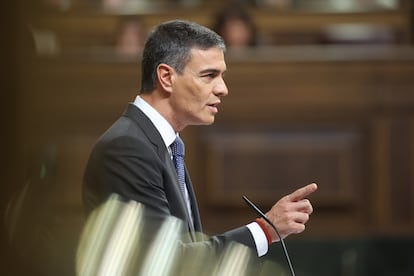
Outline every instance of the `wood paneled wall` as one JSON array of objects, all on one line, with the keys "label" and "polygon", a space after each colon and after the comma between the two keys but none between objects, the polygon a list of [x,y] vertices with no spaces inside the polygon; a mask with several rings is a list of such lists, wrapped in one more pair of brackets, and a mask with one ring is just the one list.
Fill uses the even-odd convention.
[{"label": "wood paneled wall", "polygon": [[[125,16],[136,16],[147,30],[164,21],[175,19],[187,19],[210,27],[214,26],[215,14],[221,9],[216,5],[207,5],[202,8],[161,8],[154,10],[134,10],[123,13],[110,12],[94,9],[82,9],[65,12],[38,12],[26,11],[23,19],[29,22],[33,29],[53,32],[58,40],[63,51],[85,47],[109,45],[113,42],[119,23]],[[319,43],[320,35],[325,32],[331,27],[343,24],[353,24],[362,26],[387,28],[396,38],[392,39],[391,43],[412,43],[412,10],[404,6],[396,10],[368,11],[352,13],[342,12],[330,12],[282,11],[251,8],[249,12],[257,27],[258,32],[269,40],[267,43],[280,45],[287,44],[302,44]]]},{"label": "wood paneled wall", "polygon": [[[183,133],[187,148],[187,162],[198,197],[205,229],[210,234],[251,221],[256,215],[243,203],[242,195],[246,195],[264,209],[269,208],[277,199],[300,186],[314,181],[319,184],[319,191],[311,197],[315,210],[306,232],[299,237],[345,237],[383,235],[414,235],[414,51],[408,47],[301,47],[254,50],[241,53],[229,52],[227,56],[228,73],[225,78],[231,94],[224,98],[214,126],[188,127]],[[81,211],[80,193],[83,170],[91,148],[98,136],[122,113],[128,102],[133,100],[139,88],[140,74],[139,62],[118,59],[114,56],[96,57],[76,56],[51,58],[40,58],[27,65],[20,75],[20,95],[18,109],[19,142],[22,147],[22,166],[27,162],[27,153],[36,155],[45,144],[56,148],[55,171],[51,198],[57,210],[61,209],[71,216],[71,220],[60,220],[62,224],[75,222]]]}]

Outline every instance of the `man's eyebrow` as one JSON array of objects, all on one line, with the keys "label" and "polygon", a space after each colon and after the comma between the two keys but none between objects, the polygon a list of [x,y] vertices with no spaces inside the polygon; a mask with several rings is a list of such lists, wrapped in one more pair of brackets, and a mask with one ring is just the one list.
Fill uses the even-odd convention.
[{"label": "man's eyebrow", "polygon": [[207,68],[207,69],[202,70],[198,73],[202,74],[209,73],[213,73],[218,74],[223,73],[226,71],[222,71],[218,69],[211,68]]}]

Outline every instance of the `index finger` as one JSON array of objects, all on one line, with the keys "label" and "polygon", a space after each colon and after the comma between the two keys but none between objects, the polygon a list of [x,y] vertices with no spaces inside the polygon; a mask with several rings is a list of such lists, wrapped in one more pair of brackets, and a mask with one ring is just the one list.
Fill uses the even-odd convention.
[{"label": "index finger", "polygon": [[315,183],[311,183],[313,184],[310,184],[298,189],[289,195],[288,196],[291,201],[298,201],[303,199],[309,195],[317,190],[317,184]]}]

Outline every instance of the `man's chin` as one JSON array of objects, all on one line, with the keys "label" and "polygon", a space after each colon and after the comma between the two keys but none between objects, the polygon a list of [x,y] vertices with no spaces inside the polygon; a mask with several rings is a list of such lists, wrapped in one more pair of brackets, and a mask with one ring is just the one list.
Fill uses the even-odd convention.
[{"label": "man's chin", "polygon": [[214,123],[215,119],[214,115],[213,117],[207,120],[200,121],[199,123],[193,125],[210,125]]}]

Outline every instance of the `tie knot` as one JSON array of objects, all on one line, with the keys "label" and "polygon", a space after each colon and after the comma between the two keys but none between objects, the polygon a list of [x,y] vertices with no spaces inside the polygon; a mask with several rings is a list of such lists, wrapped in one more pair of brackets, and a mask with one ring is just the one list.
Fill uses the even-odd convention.
[{"label": "tie knot", "polygon": [[175,140],[172,144],[171,147],[172,154],[175,155],[182,156],[183,158],[185,151],[185,147],[183,142],[180,137],[177,136]]}]

